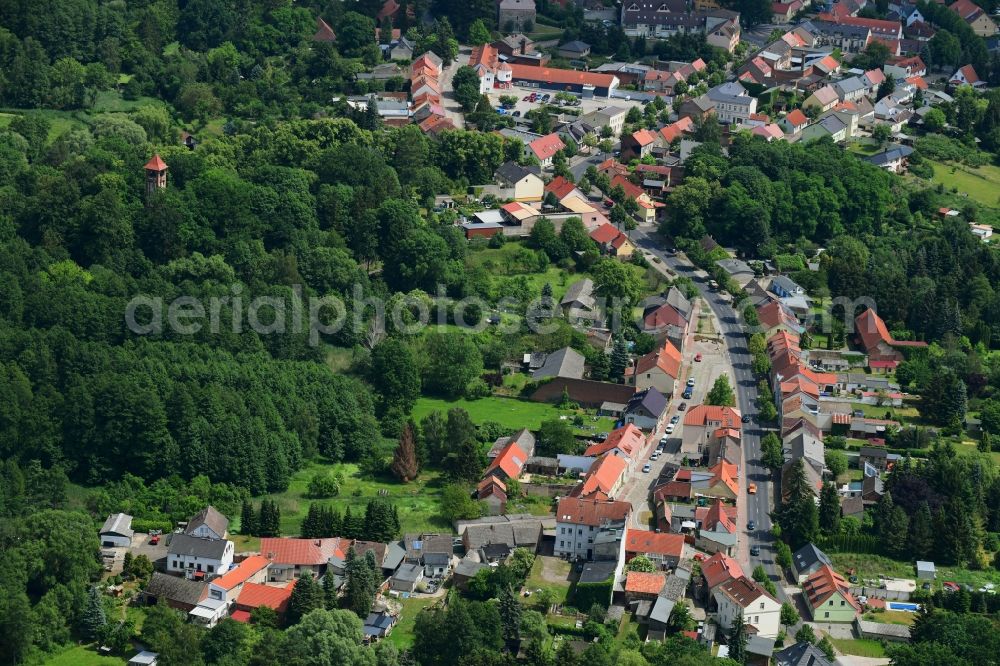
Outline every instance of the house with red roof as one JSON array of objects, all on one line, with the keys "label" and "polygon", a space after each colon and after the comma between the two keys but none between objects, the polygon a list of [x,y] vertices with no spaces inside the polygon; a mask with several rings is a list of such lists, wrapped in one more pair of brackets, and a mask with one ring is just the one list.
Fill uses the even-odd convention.
[{"label": "house with red roof", "polygon": [[982,37],[988,37],[996,34],[997,30],[996,24],[983,9],[970,0],[957,0],[947,7],[962,18],[972,29],[976,34]]},{"label": "house with red roof", "polygon": [[321,17],[317,16],[316,21],[316,26],[317,30],[313,36],[313,41],[327,43],[331,43],[335,42],[337,38],[335,33],[328,23],[324,21]]},{"label": "house with red roof", "polygon": [[511,440],[499,453],[492,461],[485,471],[484,476],[494,475],[502,481],[506,481],[519,478],[527,461],[528,457],[527,453],[515,442]]},{"label": "house with red roof", "polygon": [[797,335],[802,333],[804,329],[791,311],[781,301],[771,301],[755,309],[765,338],[770,338],[776,333],[783,331]]},{"label": "house with red roof", "polygon": [[570,497],[586,499],[611,500],[617,495],[624,483],[628,464],[624,459],[614,455],[605,454],[596,459],[580,483],[569,492]]},{"label": "house with red roof", "polygon": [[559,175],[552,179],[549,183],[544,186],[544,193],[553,193],[557,200],[561,201],[572,194],[581,194],[574,183]]},{"label": "house with red roof", "polygon": [[886,75],[896,79],[905,79],[912,76],[924,76],[927,72],[927,67],[919,55],[904,57],[890,58],[884,66],[883,69]]},{"label": "house with red roof", "polygon": [[507,486],[495,474],[489,474],[477,485],[476,494],[478,500],[485,503],[488,509],[489,515],[501,515],[505,513],[507,501]]},{"label": "house with red roof", "polygon": [[604,223],[599,226],[589,233],[590,236],[598,245],[602,254],[609,256],[623,258],[628,258],[633,254],[635,247],[626,234],[621,231],[609,223]]},{"label": "house with red roof", "polygon": [[856,616],[861,613],[861,607],[859,603],[850,591],[850,586],[843,576],[834,571],[829,564],[824,564],[816,571],[807,577],[802,584],[803,594],[812,614],[814,622],[853,622]]},{"label": "house with red roof", "polygon": [[640,223],[644,223],[651,224],[655,222],[657,209],[665,205],[661,202],[654,202],[646,192],[633,183],[624,175],[619,173],[611,179],[611,183],[612,187],[621,186],[625,193],[626,197],[634,200],[639,207],[638,213],[636,215]]},{"label": "house with red roof", "polygon": [[330,559],[334,557],[344,559],[350,544],[350,540],[338,537],[333,538],[309,539],[281,537],[277,538],[261,538],[260,554],[270,561],[267,578],[271,582],[287,581],[296,578],[307,571],[318,577],[324,573]]},{"label": "house with red roof", "polygon": [[253,555],[240,562],[225,574],[210,581],[208,589],[208,598],[228,602],[235,600],[244,585],[248,583],[264,583],[267,578],[267,571],[271,561],[261,555]]},{"label": "house with red roof", "polygon": [[664,142],[669,145],[675,141],[679,141],[685,133],[689,133],[694,131],[694,123],[691,117],[683,117],[677,121],[666,126],[659,131]]},{"label": "house with red roof", "polygon": [[553,157],[558,151],[564,149],[565,145],[559,135],[555,133],[550,134],[536,139],[527,145],[527,151],[537,159],[543,168],[551,166]]},{"label": "house with red roof", "polygon": [[634,461],[641,454],[646,443],[646,437],[639,428],[633,424],[627,424],[612,431],[604,441],[591,444],[585,451],[584,455],[596,457],[608,454],[619,457],[627,461]]},{"label": "house with red roof", "polygon": [[274,609],[281,617],[287,610],[296,580],[282,587],[248,582],[244,584],[236,600],[235,607],[236,611],[242,611],[249,614],[258,607],[264,606]]},{"label": "house with red roof", "polygon": [[626,579],[624,588],[626,601],[630,602],[646,600],[654,602],[666,583],[666,574],[661,572],[649,572],[629,571],[626,575]]},{"label": "house with red roof", "polygon": [[782,24],[789,23],[798,11],[803,8],[803,0],[792,0],[789,2],[773,2],[771,6],[772,22],[776,24]]},{"label": "house with red roof", "polygon": [[779,120],[779,123],[787,134],[795,135],[801,132],[809,123],[808,117],[799,109],[794,109],[786,115],[783,119]]},{"label": "house with red roof", "polygon": [[724,553],[718,552],[700,563],[702,579],[708,591],[730,580],[744,577],[744,572],[737,561]]},{"label": "house with red roof", "polygon": [[889,332],[883,320],[871,309],[867,309],[855,318],[855,340],[867,355],[869,360],[869,367],[874,370],[885,370],[894,369],[904,358],[900,349],[907,348],[920,348],[927,347],[927,343],[920,341],[896,341]]},{"label": "house with red roof", "polygon": [[556,530],[554,546],[554,556],[561,557],[592,559],[594,552],[593,539],[601,529],[616,528],[624,531],[633,506],[628,502],[572,497],[565,497],[556,504]]},{"label": "house with red roof", "polygon": [[949,81],[949,85],[956,87],[963,85],[969,85],[977,89],[986,87],[986,82],[982,81],[971,64],[969,64],[958,69],[951,77]]},{"label": "house with red roof", "polygon": [[648,353],[638,358],[635,362],[634,370],[629,379],[629,383],[637,387],[640,391],[651,387],[655,388],[665,396],[672,396],[680,378],[681,356],[680,351],[667,339],[661,348]]},{"label": "house with red roof", "polygon": [[689,548],[685,542],[685,535],[657,532],[633,528],[629,528],[626,533],[625,540],[626,563],[637,556],[641,555],[647,558],[663,570],[674,568],[683,559],[688,557]]},{"label": "house with red roof", "polygon": [[762,138],[768,142],[785,139],[785,135],[781,127],[774,123],[769,123],[767,124],[753,127],[751,134]]},{"label": "house with red roof", "polygon": [[730,429],[741,430],[741,416],[740,411],[732,407],[703,405],[698,405],[691,408],[685,413],[681,452],[682,454],[701,457],[711,438],[721,429]]},{"label": "house with red roof", "polygon": [[640,159],[649,155],[657,142],[657,134],[647,129],[641,129],[630,134],[623,135],[621,138],[621,159],[624,161],[629,161],[633,159]]},{"label": "house with red roof", "polygon": [[592,92],[594,96],[606,97],[619,86],[619,80],[615,75],[608,74],[511,63],[513,84],[553,91],[564,91],[577,93]]},{"label": "house with red roof", "polygon": [[734,552],[737,544],[738,532],[735,520],[736,516],[735,507],[726,507],[721,499],[717,499],[710,507],[700,507],[696,514],[696,519],[698,526],[695,542],[695,546],[699,549],[712,553],[722,552],[731,556]]}]

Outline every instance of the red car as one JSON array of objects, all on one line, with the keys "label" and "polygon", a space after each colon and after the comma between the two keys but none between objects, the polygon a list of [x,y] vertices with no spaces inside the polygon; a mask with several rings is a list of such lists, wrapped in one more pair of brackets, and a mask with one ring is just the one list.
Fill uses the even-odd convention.
[{"label": "red car", "polygon": [[149,540],[150,545],[157,545],[159,542],[159,535],[153,535]]},{"label": "red car", "polygon": [[701,362],[702,360],[702,355],[703,354],[699,353],[694,357],[695,362]]}]

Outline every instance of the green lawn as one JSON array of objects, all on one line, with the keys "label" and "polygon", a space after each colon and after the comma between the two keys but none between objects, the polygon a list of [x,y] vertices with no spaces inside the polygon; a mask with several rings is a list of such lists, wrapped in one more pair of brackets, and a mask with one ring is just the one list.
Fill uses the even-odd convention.
[{"label": "green lawn", "polygon": [[936,161],[931,161],[934,171],[934,181],[942,184],[949,189],[955,187],[961,192],[966,193],[972,199],[988,207],[997,207],[1000,194],[1000,167],[989,165],[974,168],[963,165],[948,164]]},{"label": "green lawn", "polygon": [[93,644],[86,646],[75,646],[61,653],[47,658],[43,663],[49,666],[116,666],[126,664],[126,660],[120,657],[108,656],[102,656],[95,652]]},{"label": "green lawn", "polygon": [[852,655],[864,657],[878,658],[882,658],[886,656],[885,650],[880,642],[868,639],[841,639],[831,638],[831,641],[837,650],[846,655]]},{"label": "green lawn", "polygon": [[[462,399],[451,401],[436,398],[422,397],[417,400],[411,415],[417,422],[432,411],[445,412],[449,409],[457,407],[467,410],[473,423],[480,424],[491,420],[511,429],[523,428],[537,429],[544,420],[556,419],[562,416],[572,416],[583,411],[563,410],[552,404],[502,397],[490,397],[473,400]],[[609,432],[614,426],[614,419],[587,415],[584,426],[579,432],[590,433]]]},{"label": "green lawn", "polygon": [[919,411],[914,407],[909,406],[895,407],[887,405],[880,406],[856,402],[851,404],[853,410],[863,410],[865,417],[883,419],[888,411],[892,419],[897,420],[903,423],[910,421],[916,421],[920,419]]},{"label": "green lawn", "polygon": [[[363,479],[359,477],[357,464],[329,464],[311,463],[293,474],[289,488],[285,492],[262,496],[276,500],[280,510],[282,535],[288,536],[299,535],[301,522],[313,501],[333,507],[342,514],[349,506],[353,514],[363,513],[368,501],[378,497],[378,490],[386,490],[389,494],[381,496],[397,507],[403,532],[448,529],[449,525],[438,514],[438,499],[442,483],[438,472],[423,473],[416,481],[406,484],[399,483],[392,479]],[[311,500],[305,496],[308,484],[314,473],[325,470],[342,474],[345,480],[338,496],[328,500]]]},{"label": "green lawn", "polygon": [[435,598],[415,598],[399,599],[402,606],[402,611],[398,622],[387,639],[401,649],[407,649],[411,647],[414,640],[413,631],[416,618],[420,611],[440,600]]},{"label": "green lawn", "polygon": [[[843,573],[850,568],[854,568],[861,579],[875,579],[879,574],[896,578],[915,578],[914,562],[905,562],[876,555],[828,552],[836,570]],[[936,568],[937,574],[936,586],[945,581],[951,581],[961,584],[968,584],[977,588],[988,582],[1000,585],[1000,571],[990,569],[977,571],[938,564]]]},{"label": "green lawn", "polygon": [[[524,587],[532,592],[533,597],[520,597],[523,603],[530,605],[536,604],[534,596],[539,589],[548,589],[552,595],[552,602],[560,605],[565,604],[571,584],[568,580],[571,572],[571,563],[555,558],[545,558],[538,556],[535,560]],[[546,579],[543,575],[543,568],[547,563],[550,573],[567,580],[562,583],[556,583]]]},{"label": "green lawn", "polygon": [[874,622],[888,624],[895,624],[909,626],[913,624],[917,614],[905,611],[895,611],[888,610],[880,612],[869,612],[864,615],[863,619]]},{"label": "green lawn", "polygon": [[[968,454],[978,453],[977,442],[967,440],[955,443],[955,447],[958,452]],[[1000,452],[992,451],[988,454],[996,465],[1000,465]]]}]

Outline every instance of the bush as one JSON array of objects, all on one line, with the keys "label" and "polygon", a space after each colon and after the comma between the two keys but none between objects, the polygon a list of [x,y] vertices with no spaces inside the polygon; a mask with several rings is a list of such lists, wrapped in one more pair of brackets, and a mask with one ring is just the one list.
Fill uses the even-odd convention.
[{"label": "bush", "polygon": [[307,490],[307,496],[314,499],[321,499],[333,497],[339,494],[340,486],[338,479],[328,472],[317,472],[311,477]]},{"label": "bush", "polygon": [[470,400],[474,400],[487,397],[491,394],[490,388],[483,378],[477,377],[470,381],[465,388],[465,397]]},{"label": "bush", "polygon": [[133,519],[132,524],[132,528],[135,532],[148,533],[152,530],[159,530],[165,533],[171,532],[173,528],[173,522],[165,518],[163,519]]}]

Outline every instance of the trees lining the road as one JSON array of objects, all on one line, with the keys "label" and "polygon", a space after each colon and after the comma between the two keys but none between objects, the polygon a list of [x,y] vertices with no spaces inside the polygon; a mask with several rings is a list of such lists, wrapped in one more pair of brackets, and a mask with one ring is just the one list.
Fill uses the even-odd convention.
[{"label": "trees lining the road", "polygon": [[715,381],[712,387],[706,396],[705,401],[705,405],[724,406],[734,407],[736,403],[736,399],[735,394],[727,376],[722,374]]}]

